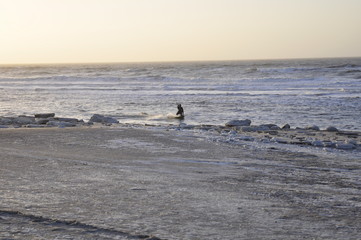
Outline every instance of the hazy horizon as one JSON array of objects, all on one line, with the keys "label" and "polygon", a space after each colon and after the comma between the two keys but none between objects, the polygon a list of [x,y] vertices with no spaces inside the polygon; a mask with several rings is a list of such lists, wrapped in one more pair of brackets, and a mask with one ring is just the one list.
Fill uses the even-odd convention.
[{"label": "hazy horizon", "polygon": [[301,1],[279,0],[157,0],[65,0],[61,1],[47,0],[0,0],[0,64],[60,64],[83,63],[130,63],[175,62],[226,61],[261,60],[304,59],[361,57],[361,32],[357,31],[361,18],[361,1],[353,0],[305,0]]},{"label": "hazy horizon", "polygon": [[173,60],[167,61],[131,61],[125,62],[127,61],[111,62],[46,62],[48,63],[43,62],[21,63],[0,63],[0,66],[13,65],[88,65],[97,64],[101,65],[112,64],[153,64],[160,64],[164,63],[165,64],[170,63],[168,64],[177,63],[200,63],[207,62],[211,63],[224,62],[249,62],[256,61],[254,62],[269,61],[296,61],[301,60],[299,61],[306,60],[304,61],[311,60],[320,60],[324,59],[325,60],[330,59],[328,60],[335,59],[356,59],[361,58],[361,56],[356,56],[352,57],[325,57],[303,58],[280,58],[258,59],[234,59],[226,60],[228,59],[220,60],[193,60],[171,61]]}]

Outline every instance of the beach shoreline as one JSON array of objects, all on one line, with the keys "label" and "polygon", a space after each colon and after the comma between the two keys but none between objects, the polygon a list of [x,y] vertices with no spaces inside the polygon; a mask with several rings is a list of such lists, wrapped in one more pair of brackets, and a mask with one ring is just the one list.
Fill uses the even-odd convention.
[{"label": "beach shoreline", "polygon": [[[0,130],[0,153],[1,197],[0,206],[0,237],[10,238],[35,239],[40,236],[47,238],[70,236],[74,239],[152,239],[204,239],[298,239],[302,238],[331,239],[356,239],[361,231],[361,213],[360,183],[361,163],[352,158],[297,151],[291,151],[273,147],[263,148],[251,148],[246,145],[229,144],[225,141],[213,141],[191,131],[185,131],[176,127],[164,129],[105,126],[99,126],[67,128],[24,128]],[[260,131],[246,133],[256,138]],[[234,129],[227,129],[227,139]],[[321,137],[326,132],[317,132]],[[39,217],[45,221],[36,221]]]}]

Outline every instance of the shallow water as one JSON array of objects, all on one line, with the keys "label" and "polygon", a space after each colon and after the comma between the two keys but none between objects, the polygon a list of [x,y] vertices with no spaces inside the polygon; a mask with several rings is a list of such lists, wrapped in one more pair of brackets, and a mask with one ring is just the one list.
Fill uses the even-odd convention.
[{"label": "shallow water", "polygon": [[177,112],[176,103],[182,103],[186,116],[184,124],[203,124],[222,125],[229,120],[250,118],[253,124],[273,123],[280,125],[288,123],[293,127],[302,127],[314,124],[324,128],[332,125],[345,130],[361,130],[361,58],[341,59],[286,60],[174,63],[60,65],[26,65],[0,66],[0,115],[7,116],[45,112],[54,112],[59,116],[80,118],[87,120],[95,113],[116,117],[121,123],[132,123],[166,125],[178,124],[180,120],[170,119],[166,115]]}]

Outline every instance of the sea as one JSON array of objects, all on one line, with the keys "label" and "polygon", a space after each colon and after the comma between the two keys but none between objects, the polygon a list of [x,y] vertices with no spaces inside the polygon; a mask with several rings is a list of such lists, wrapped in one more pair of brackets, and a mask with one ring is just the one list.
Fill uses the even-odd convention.
[{"label": "sea", "polygon": [[127,124],[168,126],[179,124],[179,120],[169,118],[169,115],[177,113],[177,104],[182,104],[185,114],[182,124],[197,125],[222,125],[231,120],[251,119],[253,125],[266,124],[274,124],[281,126],[288,124],[292,127],[304,127],[317,124],[321,129],[331,126],[344,130],[361,130],[361,58],[335,58],[329,59],[254,60],[248,61],[173,62],[158,63],[61,64],[37,65],[0,65],[0,116],[32,115],[38,113],[54,113],[60,117],[72,117],[88,121],[93,114],[100,114],[116,118],[122,123]]}]

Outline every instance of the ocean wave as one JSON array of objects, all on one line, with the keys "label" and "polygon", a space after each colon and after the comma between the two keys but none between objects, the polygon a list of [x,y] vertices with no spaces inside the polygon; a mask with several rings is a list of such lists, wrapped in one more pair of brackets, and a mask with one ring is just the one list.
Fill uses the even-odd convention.
[{"label": "ocean wave", "polygon": [[344,68],[356,68],[361,67],[361,65],[355,64],[345,63],[347,64],[334,65],[326,67],[327,68],[331,69]]},{"label": "ocean wave", "polygon": [[283,67],[277,66],[279,67],[269,68],[257,68],[257,71],[261,73],[276,74],[284,74],[301,73],[309,72],[311,73],[313,72],[322,70],[322,68],[311,66],[303,66],[287,67]]},{"label": "ocean wave", "polygon": [[256,67],[250,67],[252,68],[247,68],[245,71],[246,74],[254,73],[258,72],[258,68]]},{"label": "ocean wave", "polygon": [[344,72],[346,73],[360,73],[361,72],[361,68],[360,70],[352,69],[354,70],[348,70]]},{"label": "ocean wave", "polygon": [[[58,91],[125,91],[124,89],[120,88],[85,88],[87,87],[80,88],[68,87],[64,87],[62,88],[35,88],[34,91],[47,91],[51,92]],[[24,88],[19,88],[18,90],[28,90],[30,89]]]},{"label": "ocean wave", "polygon": [[[348,70],[340,72],[336,75],[341,76],[349,76],[354,77],[355,74],[360,73],[361,73],[361,68],[360,70],[358,69],[351,69],[353,70]],[[357,75],[356,78],[358,77]]]},{"label": "ocean wave", "polygon": [[100,77],[78,76],[56,75],[57,76],[53,76],[49,77],[50,76],[39,77],[28,76],[22,77],[1,77],[0,79],[0,83],[4,82],[15,83],[29,83],[33,84],[40,83],[50,84],[75,83],[108,83],[106,82],[115,83],[119,83],[117,82],[122,81],[133,80],[129,78],[127,78],[123,79],[117,76],[111,76],[113,77],[108,76]]}]

